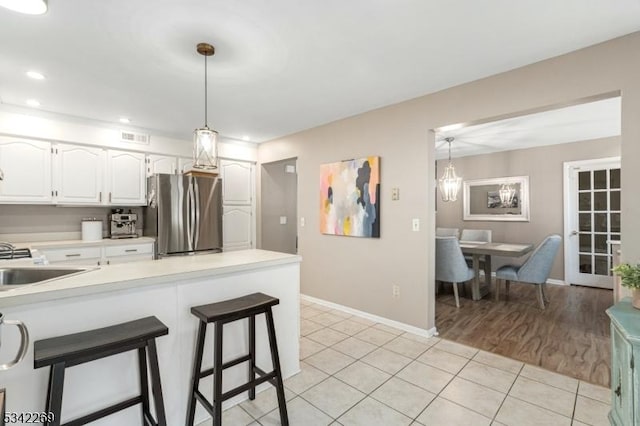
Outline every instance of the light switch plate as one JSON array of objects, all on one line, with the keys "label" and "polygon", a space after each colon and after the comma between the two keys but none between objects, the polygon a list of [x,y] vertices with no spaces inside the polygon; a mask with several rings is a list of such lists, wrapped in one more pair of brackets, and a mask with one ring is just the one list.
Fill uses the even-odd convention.
[{"label": "light switch plate", "polygon": [[279,221],[281,225],[286,225],[287,223],[287,217],[285,216],[280,216]]},{"label": "light switch plate", "polygon": [[306,218],[302,217],[300,219],[300,226],[303,227],[305,226],[305,219]]},{"label": "light switch plate", "polygon": [[418,218],[414,218],[412,221],[412,229],[414,232],[418,232],[420,229],[420,221]]}]

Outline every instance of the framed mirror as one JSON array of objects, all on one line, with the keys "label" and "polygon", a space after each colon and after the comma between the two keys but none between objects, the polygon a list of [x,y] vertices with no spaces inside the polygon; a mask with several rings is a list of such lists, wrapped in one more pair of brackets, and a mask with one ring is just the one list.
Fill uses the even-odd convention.
[{"label": "framed mirror", "polygon": [[463,220],[468,221],[529,221],[529,176],[514,176],[506,177],[463,181]]}]

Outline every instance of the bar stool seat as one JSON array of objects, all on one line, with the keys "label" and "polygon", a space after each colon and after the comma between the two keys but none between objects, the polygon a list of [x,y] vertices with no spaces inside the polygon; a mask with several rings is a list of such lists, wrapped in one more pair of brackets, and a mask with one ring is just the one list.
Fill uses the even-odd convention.
[{"label": "bar stool seat", "polygon": [[[61,416],[65,369],[71,367],[124,352],[137,349],[138,354],[141,394],[137,396],[68,422],[63,425],[82,425],[138,404],[142,404],[142,424],[166,426],[166,419],[163,402],[155,338],[168,334],[168,328],[154,316],[144,318],[98,329],[41,340],[34,342],[34,369],[51,366],[47,396],[46,411],[53,413],[54,420],[44,424],[52,426],[62,425]],[[147,349],[152,389],[155,405],[155,409],[158,420],[154,420],[150,412],[147,371]]]},{"label": "bar stool seat", "polygon": [[[246,296],[214,303],[192,307],[190,312],[199,319],[199,325],[196,343],[187,415],[186,425],[190,426],[194,424],[196,401],[200,402],[213,418],[213,425],[217,426],[221,425],[222,402],[243,392],[248,391],[249,399],[255,399],[255,387],[261,383],[268,382],[275,386],[278,399],[281,425],[288,426],[288,419],[274,325],[272,307],[279,304],[279,299],[262,293],[254,293]],[[222,363],[223,324],[248,318],[249,326],[249,353],[232,360]],[[256,366],[255,331],[255,316],[265,313],[273,368],[273,372],[267,372]],[[243,362],[249,362],[248,382],[224,393],[222,393],[222,370],[234,366]],[[201,371],[203,353],[206,334],[207,323],[214,323],[214,367],[206,370]],[[214,376],[213,404],[209,402],[198,389],[200,379],[210,375]]]}]

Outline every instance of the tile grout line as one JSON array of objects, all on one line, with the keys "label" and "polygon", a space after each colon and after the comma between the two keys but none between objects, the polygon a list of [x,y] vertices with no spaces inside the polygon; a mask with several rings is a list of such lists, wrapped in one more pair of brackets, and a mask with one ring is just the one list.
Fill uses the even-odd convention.
[{"label": "tile grout line", "polygon": [[505,397],[501,403],[491,421],[493,422],[497,421],[496,419],[504,403],[509,396],[512,389],[521,373],[524,368],[525,364],[523,363],[510,386],[505,395]]}]

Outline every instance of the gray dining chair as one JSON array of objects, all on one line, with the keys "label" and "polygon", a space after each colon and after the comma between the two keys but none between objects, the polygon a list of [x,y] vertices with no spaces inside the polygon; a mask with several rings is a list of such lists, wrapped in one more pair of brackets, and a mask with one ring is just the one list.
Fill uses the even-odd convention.
[{"label": "gray dining chair", "polygon": [[496,270],[495,300],[498,301],[501,281],[505,281],[505,289],[507,296],[509,292],[510,281],[513,281],[538,285],[537,297],[541,309],[545,309],[545,301],[548,301],[545,292],[546,283],[554,260],[559,248],[562,239],[560,235],[555,234],[546,237],[544,241],[538,246],[524,264],[520,266],[516,265],[504,265]]},{"label": "gray dining chair", "polygon": [[[460,241],[488,242],[492,241],[492,230],[474,229],[463,229],[460,237]],[[468,265],[472,267],[472,255],[465,255],[465,259]],[[485,256],[480,256],[480,267],[484,269]]]},{"label": "gray dining chair", "polygon": [[463,229],[460,237],[460,241],[469,241],[488,242],[492,242],[492,231],[483,229]]},{"label": "gray dining chair", "polygon": [[468,267],[466,263],[458,241],[455,236],[450,236],[446,237],[436,237],[436,280],[442,282],[452,282],[456,305],[458,309],[460,306],[458,288],[458,283],[462,283],[471,280],[474,276],[473,269]]},{"label": "gray dining chair", "polygon": [[459,229],[457,228],[445,228],[437,227],[436,230],[436,237],[442,237],[455,236],[457,239],[459,236]]}]

